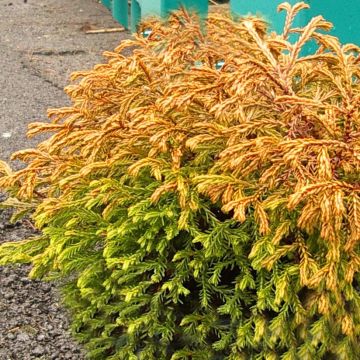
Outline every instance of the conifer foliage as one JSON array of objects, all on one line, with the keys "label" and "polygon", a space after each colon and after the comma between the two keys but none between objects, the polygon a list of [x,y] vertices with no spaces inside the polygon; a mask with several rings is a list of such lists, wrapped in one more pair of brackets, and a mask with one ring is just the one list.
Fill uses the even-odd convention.
[{"label": "conifer foliage", "polygon": [[[11,195],[5,204],[17,209],[15,218],[30,212],[42,235],[19,243],[6,243],[0,247],[1,264],[27,262],[33,264],[31,276],[63,280],[65,301],[72,311],[74,332],[86,345],[90,359],[253,360],[360,359],[360,49],[353,44],[341,45],[338,39],[325,33],[332,26],[319,15],[302,28],[293,28],[292,22],[299,11],[306,11],[307,5],[283,3],[278,10],[288,12],[282,34],[268,33],[263,19],[246,18],[235,21],[222,14],[210,14],[205,27],[185,12],[174,13],[166,23],[151,19],[144,26],[144,34],[123,43],[113,52],[105,53],[110,61],[89,71],[74,74],[77,83],[66,88],[73,106],[49,111],[50,123],[32,123],[28,134],[53,133],[35,149],[20,151],[13,156],[27,163],[24,169],[14,172],[3,162],[0,168],[0,185]],[[316,41],[320,46],[315,54],[305,56],[303,49],[309,41]],[[123,50],[133,49],[132,56],[123,56]]]}]

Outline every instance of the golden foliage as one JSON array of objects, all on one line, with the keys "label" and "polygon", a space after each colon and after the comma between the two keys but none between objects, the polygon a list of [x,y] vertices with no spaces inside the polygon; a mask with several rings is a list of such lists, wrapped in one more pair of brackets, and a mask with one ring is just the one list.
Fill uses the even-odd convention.
[{"label": "golden foliage", "polygon": [[[297,12],[306,8],[306,4],[300,3],[292,7],[286,2],[278,8],[288,12],[283,34],[267,34],[265,22],[254,17],[235,22],[225,15],[210,14],[204,31],[195,19],[183,12],[173,14],[166,25],[155,20],[142,25],[152,33],[123,42],[115,51],[104,53],[110,61],[87,72],[74,73],[73,79],[80,79],[78,83],[65,88],[73,103],[71,107],[49,110],[50,124],[35,123],[30,126],[29,135],[33,136],[45,132],[54,133],[35,149],[17,152],[13,157],[29,164],[22,170],[13,173],[4,163],[0,163],[0,186],[6,189],[16,189],[16,196],[23,201],[35,199],[42,204],[41,211],[55,211],[52,202],[46,204],[46,199],[56,198],[65,203],[73,190],[96,178],[95,173],[110,178],[126,173],[129,179],[139,177],[147,170],[156,183],[151,200],[156,204],[165,194],[173,193],[178,197],[182,212],[179,227],[185,229],[189,214],[198,208],[198,197],[205,196],[240,223],[253,218],[259,227],[250,254],[254,268],[274,271],[284,258],[292,259],[298,270],[301,286],[313,292],[307,299],[306,309],[317,309],[329,319],[334,311],[344,334],[353,339],[360,339],[360,319],[349,314],[344,296],[358,304],[352,308],[359,310],[358,294],[349,290],[359,278],[360,253],[360,49],[354,45],[341,45],[336,37],[322,33],[332,26],[319,15],[302,28],[291,28]],[[287,298],[286,276],[277,291],[277,305]],[[315,54],[307,55],[304,50],[308,41],[317,41],[319,48]],[[264,331],[264,320],[260,319],[256,329],[259,338]],[[122,54],[125,49],[133,49],[133,55],[127,57]],[[295,33],[298,37],[294,43],[290,39]]]}]

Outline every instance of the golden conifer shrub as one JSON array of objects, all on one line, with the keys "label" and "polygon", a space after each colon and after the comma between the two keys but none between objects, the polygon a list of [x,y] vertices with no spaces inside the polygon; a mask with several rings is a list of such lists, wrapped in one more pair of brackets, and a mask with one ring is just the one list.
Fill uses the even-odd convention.
[{"label": "golden conifer shrub", "polygon": [[[334,37],[323,33],[332,26],[319,15],[302,28],[294,28],[292,24],[298,12],[309,7],[302,2],[292,6],[284,2],[278,9],[288,13],[282,34],[268,33],[263,20],[247,17],[236,22],[224,15],[211,13],[205,27],[185,12],[174,13],[167,22],[151,21],[143,25],[144,35],[123,43],[113,52],[106,53],[109,62],[73,76],[81,81],[66,88],[73,106],[49,111],[51,122],[31,124],[29,134],[54,133],[34,149],[21,151],[13,156],[27,163],[25,169],[15,172],[2,162],[0,184],[11,196],[5,203],[17,209],[16,217],[30,212],[42,235],[19,243],[7,243],[0,247],[0,263],[27,262],[33,264],[31,276],[63,280],[65,301],[72,311],[74,332],[87,346],[89,359],[270,360],[358,359],[360,355],[360,148],[360,49],[353,44],[343,45]],[[317,52],[307,56],[305,48],[311,40],[319,44]],[[134,49],[132,56],[121,55],[126,48]]]}]

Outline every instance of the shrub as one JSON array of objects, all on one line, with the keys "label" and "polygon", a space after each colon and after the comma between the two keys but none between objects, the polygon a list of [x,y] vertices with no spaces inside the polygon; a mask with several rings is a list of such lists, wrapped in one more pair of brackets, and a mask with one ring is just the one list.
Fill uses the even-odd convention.
[{"label": "shrub", "polygon": [[[17,208],[19,217],[34,208],[33,219],[43,235],[17,243],[7,243],[0,247],[1,263],[32,262],[31,276],[63,280],[65,303],[72,309],[74,333],[87,345],[89,357],[95,359],[267,359],[359,359],[360,323],[359,268],[360,264],[360,123],[359,48],[354,45],[341,45],[335,37],[322,33],[332,26],[319,15],[301,29],[292,28],[292,22],[298,11],[308,7],[303,2],[294,6],[284,3],[279,8],[288,12],[283,34],[267,34],[265,22],[250,17],[236,22],[224,15],[210,14],[204,34],[197,20],[182,12],[173,14],[166,25],[156,20],[144,24],[146,35],[124,42],[113,52],[105,53],[110,62],[72,77],[81,81],[65,89],[72,99],[72,107],[48,111],[52,122],[30,125],[29,136],[45,132],[55,133],[35,149],[21,151],[13,156],[27,163],[25,169],[14,172],[3,162],[1,184],[12,196],[6,203]],[[319,49],[315,54],[304,56],[301,50],[310,39],[318,41]],[[130,57],[121,55],[126,48],[134,49]],[[290,42],[289,35],[298,34],[296,42]]]}]

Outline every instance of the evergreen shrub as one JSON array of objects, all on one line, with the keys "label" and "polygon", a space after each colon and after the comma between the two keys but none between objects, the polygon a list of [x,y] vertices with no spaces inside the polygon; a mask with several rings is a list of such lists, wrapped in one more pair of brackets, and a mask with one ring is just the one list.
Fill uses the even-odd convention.
[{"label": "evergreen shrub", "polygon": [[[341,45],[336,37],[323,33],[332,26],[319,15],[302,28],[292,28],[296,13],[308,6],[302,2],[294,6],[284,3],[279,8],[288,13],[282,34],[267,33],[265,21],[255,18],[246,18],[235,21],[222,14],[210,14],[205,28],[185,12],[174,13],[166,23],[152,20],[143,25],[144,34],[123,43],[113,52],[107,52],[108,63],[96,66],[93,70],[74,74],[78,82],[65,89],[72,101],[72,106],[48,111],[51,122],[31,124],[28,134],[53,133],[35,149],[17,152],[13,157],[27,163],[23,170],[13,171],[2,162],[0,186],[11,195],[4,205],[16,208],[15,218],[30,212],[41,235],[18,243],[5,243],[0,248],[1,264],[24,262],[32,264],[31,277],[62,280],[65,302],[72,312],[74,334],[86,344],[90,359],[276,360],[359,359],[360,327],[360,65],[359,48],[353,44]],[[302,50],[311,39],[320,44],[316,54],[305,55]],[[133,49],[132,56],[123,56],[124,49]]]}]

